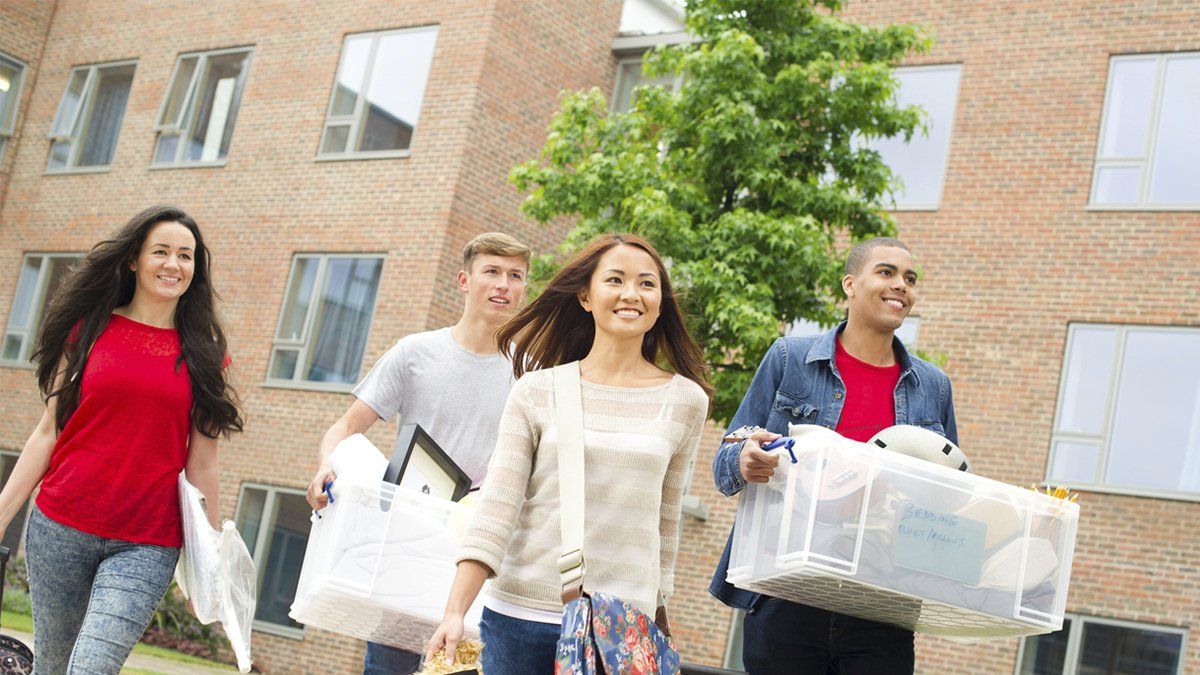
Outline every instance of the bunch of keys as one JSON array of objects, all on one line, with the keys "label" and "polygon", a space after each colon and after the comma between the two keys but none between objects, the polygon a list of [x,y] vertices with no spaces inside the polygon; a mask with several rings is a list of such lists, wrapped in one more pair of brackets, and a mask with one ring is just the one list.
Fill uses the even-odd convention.
[{"label": "bunch of keys", "polygon": [[[798,461],[793,450],[795,443],[794,439],[786,436],[782,436],[777,439],[761,446],[764,451],[770,451],[781,447],[785,447],[791,459],[791,463],[795,464]],[[767,430],[760,427],[754,426],[743,426],[723,437],[724,442],[737,442],[746,440],[754,433]]]}]

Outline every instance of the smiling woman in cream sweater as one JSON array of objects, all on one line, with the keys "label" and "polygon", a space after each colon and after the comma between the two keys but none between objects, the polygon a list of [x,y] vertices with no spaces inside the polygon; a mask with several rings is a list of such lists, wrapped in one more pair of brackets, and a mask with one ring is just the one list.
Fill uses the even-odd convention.
[{"label": "smiling woman in cream sweater", "polygon": [[700,348],[688,334],[660,256],[646,241],[632,235],[606,235],[595,240],[558,273],[544,293],[498,333],[499,344],[511,344],[517,382],[510,393],[476,511],[459,556],[458,570],[443,620],[430,643],[429,654],[444,646],[452,654],[463,633],[463,617],[488,577],[495,577],[484,600],[482,667],[489,674],[552,672],[562,612],[561,585],[557,562],[561,548],[557,430],[551,367],[579,360],[583,409],[586,519],[584,534],[588,590],[616,595],[654,617],[660,599],[672,593],[682,496],[707,413],[710,395]]}]

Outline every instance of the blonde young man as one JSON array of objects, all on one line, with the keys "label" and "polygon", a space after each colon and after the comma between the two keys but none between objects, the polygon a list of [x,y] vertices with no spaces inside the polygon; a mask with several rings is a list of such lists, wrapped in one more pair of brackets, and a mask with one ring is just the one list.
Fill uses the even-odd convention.
[{"label": "blonde young man", "polygon": [[[378,420],[420,424],[471,478],[476,487],[481,482],[496,441],[499,422],[514,377],[511,363],[499,350],[494,338],[495,330],[516,313],[524,297],[531,249],[505,233],[485,233],[471,240],[463,249],[463,266],[457,275],[458,286],[464,297],[464,312],[454,326],[405,336],[377,361],[353,393],[356,399],[343,416],[326,431],[319,448],[319,467],[308,488],[307,501],[315,510],[327,506],[324,483],[336,479],[327,461],[336,444],[355,433],[364,433]],[[368,641],[364,662],[364,675],[416,672],[420,655]],[[464,383],[470,383],[470,400],[464,399]]]}]

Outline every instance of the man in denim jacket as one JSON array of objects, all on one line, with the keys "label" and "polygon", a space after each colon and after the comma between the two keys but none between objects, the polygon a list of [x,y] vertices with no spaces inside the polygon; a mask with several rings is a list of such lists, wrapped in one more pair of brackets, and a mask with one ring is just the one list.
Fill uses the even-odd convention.
[{"label": "man in denim jacket", "polygon": [[[910,354],[894,335],[915,304],[917,277],[912,255],[902,241],[878,237],[857,245],[848,256],[842,284],[848,299],[848,320],[821,336],[779,338],[766,354],[729,428],[749,437],[745,440],[726,440],[719,449],[713,463],[715,484],[724,495],[735,495],[749,482],[767,483],[778,464],[780,453],[762,451],[761,445],[787,433],[789,424],[819,424],[854,440],[865,441],[882,429],[897,424],[917,425],[936,432],[958,444],[949,378],[939,368]],[[913,635],[911,631],[737,589],[726,581],[731,548],[727,544],[709,589],[713,595],[731,607],[745,609],[743,662],[751,675],[778,673],[861,674],[913,673],[914,666]]]}]

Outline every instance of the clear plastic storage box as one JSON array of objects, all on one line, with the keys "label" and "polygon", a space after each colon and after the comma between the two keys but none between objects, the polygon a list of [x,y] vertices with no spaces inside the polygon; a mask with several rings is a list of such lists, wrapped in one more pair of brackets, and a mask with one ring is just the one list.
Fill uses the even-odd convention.
[{"label": "clear plastic storage box", "polygon": [[[300,623],[412,651],[424,652],[425,644],[441,620],[454,576],[459,541],[469,522],[471,510],[464,505],[381,482],[368,483],[339,479],[333,487],[334,500],[313,523],[290,616]],[[478,600],[465,619],[468,635],[477,638],[481,604]]]},{"label": "clear plastic storage box", "polygon": [[847,441],[797,443],[795,464],[785,455],[770,483],[746,485],[739,502],[728,580],[739,588],[931,634],[967,641],[1048,633],[1062,627],[1079,512],[1077,504],[871,446]]}]

